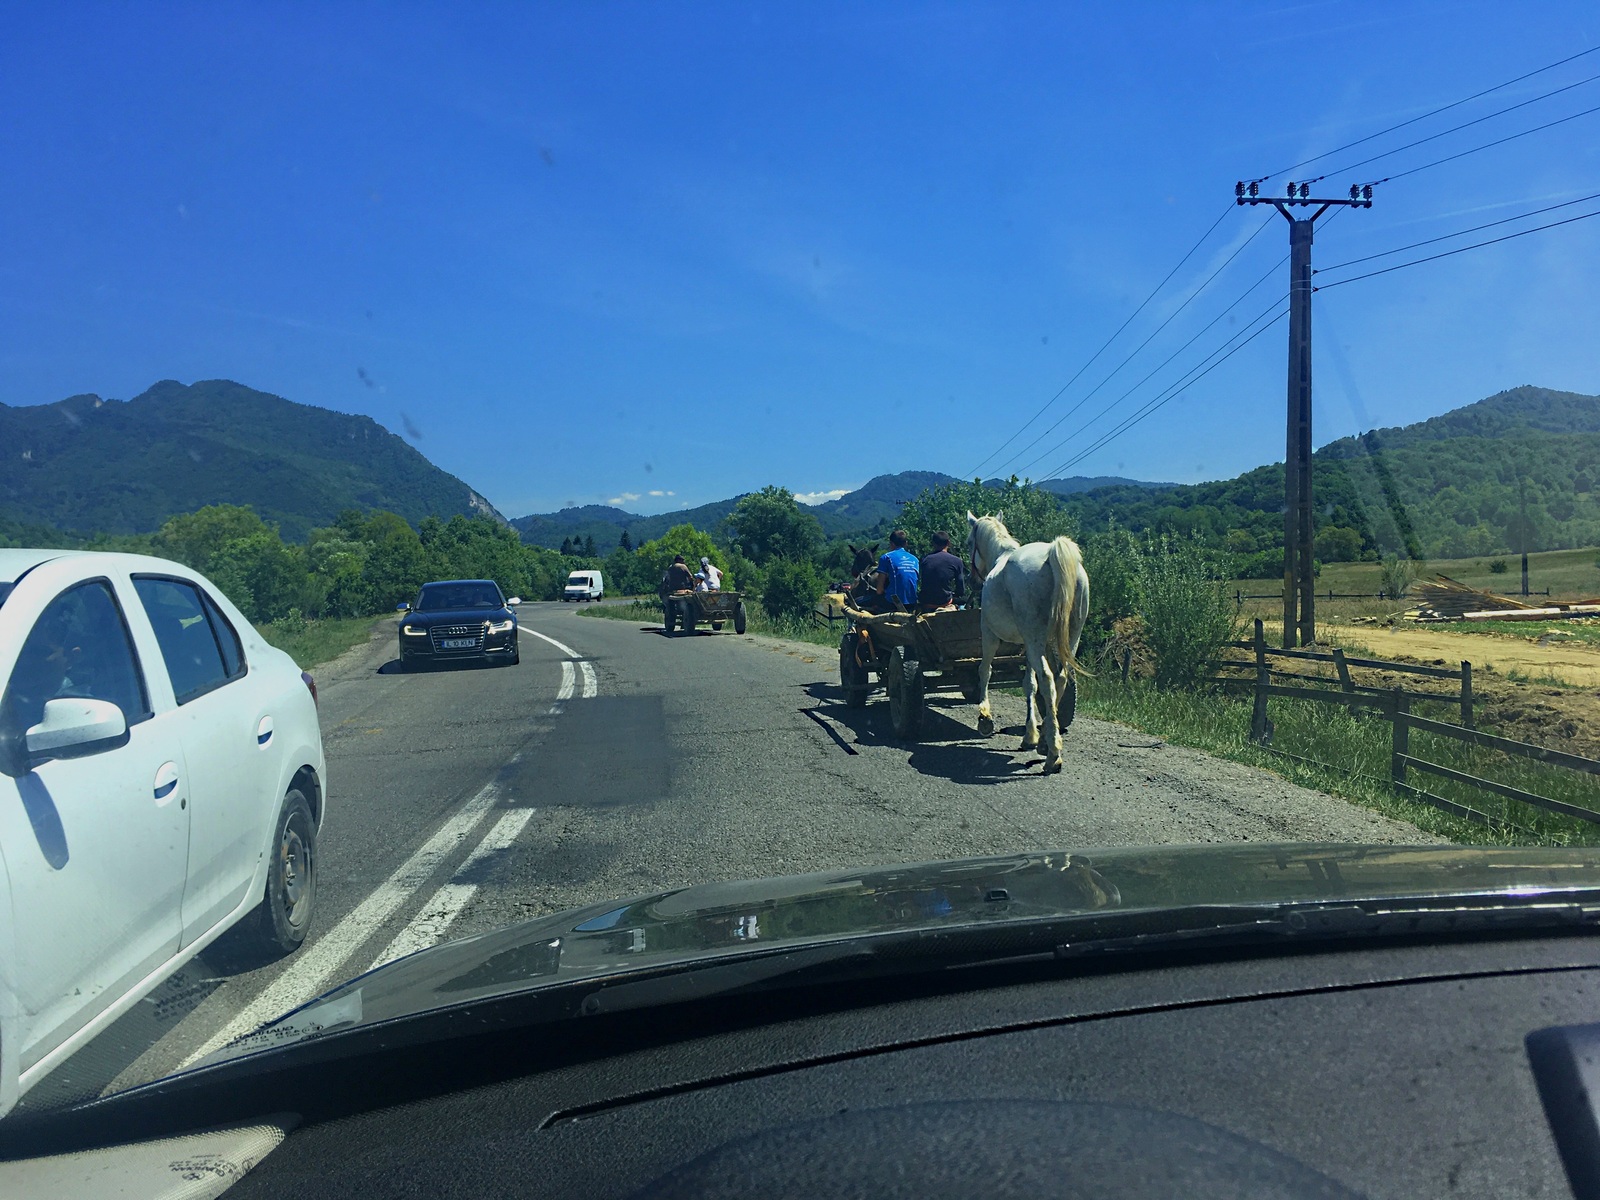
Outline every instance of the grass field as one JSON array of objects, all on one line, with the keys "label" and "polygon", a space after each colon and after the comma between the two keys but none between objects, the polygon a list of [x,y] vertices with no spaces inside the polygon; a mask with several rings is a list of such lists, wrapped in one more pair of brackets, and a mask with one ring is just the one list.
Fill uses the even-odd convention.
[{"label": "grass field", "polygon": [[[1380,567],[1375,563],[1325,563],[1316,581],[1318,619],[1338,623],[1356,617],[1379,617],[1414,606],[1412,600],[1327,599],[1328,592],[1376,594],[1381,588]],[[1600,596],[1600,548],[1537,552],[1529,555],[1531,592],[1550,590],[1550,600],[1577,600]],[[1472,587],[1514,596],[1520,592],[1520,556],[1509,555],[1451,560],[1431,560],[1424,564],[1419,578],[1426,580],[1440,573]],[[1246,616],[1281,616],[1282,578],[1237,580],[1228,583],[1229,591],[1268,598],[1244,601]],[[1496,573],[1491,567],[1497,560],[1505,565],[1504,573]],[[1530,596],[1530,602],[1545,598]]]},{"label": "grass field", "polygon": [[360,617],[359,618],[282,621],[257,626],[258,631],[268,643],[288,653],[304,670],[332,660],[352,647],[365,642],[370,635],[376,621],[384,618]]},{"label": "grass field", "polygon": [[[1485,814],[1486,823],[1463,819],[1397,793],[1389,781],[1392,727],[1372,716],[1353,716],[1337,705],[1274,698],[1270,706],[1276,752],[1249,742],[1250,700],[1201,692],[1161,691],[1146,683],[1123,685],[1111,678],[1097,678],[1080,684],[1080,712],[1128,724],[1171,741],[1243,763],[1267,768],[1298,784],[1339,795],[1457,842],[1477,844],[1546,845],[1600,845],[1600,825],[1552,814],[1448,780],[1412,773],[1412,784]],[[1600,809],[1600,791],[1592,777],[1473,747],[1413,730],[1409,750],[1413,756],[1584,808]],[[1418,712],[1451,721],[1447,708],[1437,713]]]}]

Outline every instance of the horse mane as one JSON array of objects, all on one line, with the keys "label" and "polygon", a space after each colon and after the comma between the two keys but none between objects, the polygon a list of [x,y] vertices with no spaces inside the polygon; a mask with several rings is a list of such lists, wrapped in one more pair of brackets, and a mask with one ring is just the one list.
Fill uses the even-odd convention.
[{"label": "horse mane", "polygon": [[1019,548],[1021,543],[1011,534],[999,515],[988,515],[975,520],[972,526],[972,536],[975,541],[979,541],[985,558],[991,566],[1002,555]]}]

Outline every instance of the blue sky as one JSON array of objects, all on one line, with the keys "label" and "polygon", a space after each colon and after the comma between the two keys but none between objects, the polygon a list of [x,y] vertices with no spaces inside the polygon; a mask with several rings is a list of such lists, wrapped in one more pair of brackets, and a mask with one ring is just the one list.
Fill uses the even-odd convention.
[{"label": "blue sky", "polygon": [[[85,391],[127,399],[159,379],[229,378],[306,403],[373,416],[513,515],[610,500],[642,512],[701,503],[773,483],[820,494],[903,468],[1048,476],[1266,308],[1286,287],[1286,228],[1269,210],[1227,210],[1234,180],[1276,170],[1599,43],[1600,11],[1591,3],[1335,3],[1296,4],[381,4],[6,5],[0,49],[0,403],[35,405]],[[1315,307],[1317,440],[1426,417],[1521,383],[1600,393],[1600,218],[1318,294]],[[1318,230],[1316,262],[1331,264],[1600,191],[1600,112],[1377,188],[1377,203]],[[1218,478],[1282,457],[1285,335],[1281,323],[1070,472],[1184,481]],[[1600,104],[1600,80],[1328,180],[1332,192]],[[1318,164],[1334,168],[1600,72],[1598,53]],[[1023,437],[982,462],[1058,391],[1224,212],[1216,230],[1142,314]],[[1236,249],[1239,256],[1134,359],[1037,446],[1029,441],[1079,402]],[[1083,426],[1268,272],[1268,280],[1167,368],[1092,425]],[[1590,201],[1529,223],[1600,209]]]}]

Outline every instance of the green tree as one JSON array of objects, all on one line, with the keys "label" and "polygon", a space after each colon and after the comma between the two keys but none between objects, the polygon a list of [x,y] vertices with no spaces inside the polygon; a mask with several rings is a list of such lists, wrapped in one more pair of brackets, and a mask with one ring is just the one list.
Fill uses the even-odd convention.
[{"label": "green tree", "polygon": [[1363,542],[1360,532],[1352,528],[1336,526],[1327,526],[1317,532],[1314,543],[1314,556],[1322,562],[1345,562],[1358,561],[1361,557]]},{"label": "green tree", "polygon": [[563,556],[569,556],[573,553],[572,548],[571,537],[565,537],[562,542],[559,553]]},{"label": "green tree", "polygon": [[824,591],[825,583],[809,560],[794,560],[780,559],[773,562],[768,570],[760,602],[768,615],[776,619],[803,620],[811,613],[817,600]]},{"label": "green tree", "polygon": [[909,534],[912,551],[925,555],[931,548],[931,535],[938,530],[950,533],[958,553],[965,544],[968,529],[967,514],[1000,516],[1013,536],[1023,543],[1051,540],[1058,535],[1075,536],[1077,522],[1063,510],[1056,496],[1030,483],[1013,478],[1001,487],[988,487],[978,481],[950,483],[926,489],[903,507],[899,523]]},{"label": "green tree", "polygon": [[669,528],[660,538],[645,542],[636,552],[638,565],[644,587],[640,590],[655,590],[675,554],[682,554],[688,564],[697,564],[702,556],[709,557],[720,570],[727,571],[727,559],[708,534],[701,532],[688,523]]},{"label": "green tree", "polygon": [[191,513],[177,515],[166,521],[154,537],[157,552],[209,575],[213,557],[228,543],[264,533],[277,534],[250,507],[227,504],[205,506]]},{"label": "green tree", "polygon": [[789,490],[775,485],[768,485],[759,491],[742,497],[727,518],[727,524],[741,553],[759,565],[766,565],[776,558],[794,561],[808,560],[820,550],[823,540],[821,526],[814,514],[803,510]]},{"label": "green tree", "polygon": [[619,548],[625,551],[633,551],[633,545],[629,529],[625,527],[620,531],[619,544]]},{"label": "green tree", "polygon": [[286,616],[292,610],[317,607],[317,600],[311,598],[303,551],[285,545],[274,530],[266,529],[226,543],[211,556],[206,573],[253,622],[267,622]]},{"label": "green tree", "polygon": [[595,558],[595,543],[592,535],[586,535],[584,539],[583,549],[582,554],[588,558]]}]

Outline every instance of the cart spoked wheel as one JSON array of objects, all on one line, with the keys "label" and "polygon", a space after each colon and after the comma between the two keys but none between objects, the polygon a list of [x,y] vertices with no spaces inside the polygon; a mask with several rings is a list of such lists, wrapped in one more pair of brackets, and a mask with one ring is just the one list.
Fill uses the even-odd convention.
[{"label": "cart spoked wheel", "polygon": [[919,735],[924,711],[925,683],[921,675],[918,660],[909,657],[906,647],[897,645],[893,648],[887,668],[887,680],[891,723],[897,738],[913,740]]},{"label": "cart spoked wheel", "polygon": [[861,708],[867,704],[868,696],[866,689],[870,682],[868,670],[858,662],[856,657],[857,635],[847,631],[842,638],[839,655],[840,680],[845,689],[844,695],[846,707]]},{"label": "cart spoked wheel", "polygon": [[740,601],[736,608],[734,616],[734,630],[736,634],[741,635],[745,634],[747,626],[747,614],[744,602]]},{"label": "cart spoked wheel", "polygon": [[1070,726],[1075,716],[1077,689],[1075,674],[1069,681],[1058,696],[1057,714],[1058,718],[1058,729],[1063,732]]}]

